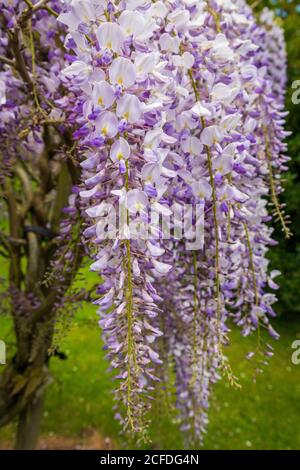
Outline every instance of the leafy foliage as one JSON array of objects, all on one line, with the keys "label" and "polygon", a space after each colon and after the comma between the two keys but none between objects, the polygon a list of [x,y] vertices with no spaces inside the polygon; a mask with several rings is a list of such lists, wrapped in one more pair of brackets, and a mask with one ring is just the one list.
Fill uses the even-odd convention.
[{"label": "leafy foliage", "polygon": [[291,216],[293,237],[288,240],[283,240],[278,231],[275,238],[280,242],[277,247],[273,249],[270,255],[273,266],[281,270],[282,276],[278,279],[282,289],[278,293],[279,300],[277,311],[286,317],[300,314],[300,291],[299,287],[300,271],[300,206],[299,202],[300,192],[300,104],[294,104],[292,100],[292,96],[295,90],[292,86],[295,81],[300,80],[300,11],[298,1],[266,1],[259,2],[258,9],[267,6],[276,10],[279,20],[284,26],[287,45],[288,59],[288,83],[286,99],[286,106],[289,111],[287,123],[287,129],[293,132],[288,140],[290,160],[289,171],[286,176],[285,191],[281,198],[285,203]]}]

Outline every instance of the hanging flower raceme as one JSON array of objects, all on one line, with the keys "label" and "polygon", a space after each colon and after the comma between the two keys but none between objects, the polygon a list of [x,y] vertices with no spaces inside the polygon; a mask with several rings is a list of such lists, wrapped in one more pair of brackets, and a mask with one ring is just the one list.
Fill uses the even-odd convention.
[{"label": "hanging flower raceme", "polygon": [[[173,308],[166,304],[165,316],[175,314],[174,321],[165,323],[172,329],[166,335],[172,339],[170,349],[174,348],[177,374],[178,404],[182,409],[185,429],[191,430],[195,438],[199,439],[205,428],[207,420],[206,414],[210,385],[218,379],[216,371],[220,366],[228,375],[231,381],[236,383],[221,350],[227,333],[226,321],[234,306],[237,310],[234,316],[241,326],[247,324],[243,331],[246,335],[259,327],[258,317],[265,327],[269,324],[265,309],[261,304],[262,289],[266,282],[267,263],[264,258],[266,251],[262,246],[271,243],[269,230],[265,223],[267,219],[266,204],[261,198],[267,194],[268,189],[262,173],[252,182],[256,174],[257,162],[251,160],[250,151],[254,138],[243,122],[251,120],[250,108],[257,86],[255,79],[258,73],[253,53],[259,48],[248,39],[240,40],[246,28],[254,28],[254,22],[228,5],[224,10],[208,4],[203,12],[203,28],[196,33],[188,23],[185,35],[181,32],[177,39],[182,54],[193,52],[194,61],[185,75],[178,77],[180,85],[189,91],[174,118],[174,123],[169,123],[168,127],[173,136],[178,131],[177,139],[180,144],[175,165],[180,168],[170,196],[179,204],[198,203],[204,207],[205,219],[204,227],[205,245],[204,253],[187,251],[182,257],[183,246],[178,244],[174,263],[179,273],[172,280],[178,294],[173,299]],[[256,251],[256,240],[252,238],[252,229],[260,235],[260,251]],[[170,289],[163,283],[166,292],[160,292],[163,298],[170,298]],[[268,313],[272,312],[270,305],[276,298],[269,295]],[[209,359],[201,374],[201,363],[205,361],[208,354]],[[254,227],[251,218],[253,210],[256,218]],[[194,7],[193,13],[197,18],[200,12]],[[245,310],[252,312],[244,318]],[[242,93],[245,87],[248,93]],[[180,318],[175,312],[181,312]]]},{"label": "hanging flower raceme", "polygon": [[262,53],[265,58],[265,64],[267,67],[267,74],[272,84],[273,92],[279,100],[279,105],[280,101],[284,106],[284,101],[287,82],[287,54],[283,28],[280,25],[282,20],[276,18],[274,12],[268,8],[264,8],[260,16],[259,21],[264,31]]},{"label": "hanging flower raceme", "polygon": [[[43,126],[45,122],[49,125],[58,123],[61,117],[60,112],[54,104],[54,99],[58,97],[58,91],[60,83],[58,76],[64,64],[62,51],[57,45],[56,41],[61,32],[56,19],[60,10],[59,2],[52,0],[48,6],[54,14],[47,13],[44,9],[37,9],[27,26],[27,22],[30,11],[25,2],[13,1],[0,1],[1,18],[0,45],[0,54],[5,60],[0,69],[0,117],[1,177],[8,174],[11,168],[16,162],[16,155],[20,154],[24,155],[24,159],[37,159],[42,150],[42,138]],[[39,51],[35,51],[34,40],[34,32],[38,34],[39,42],[44,48],[44,57],[40,61]],[[28,50],[16,58],[11,54],[13,50],[17,51],[24,39],[29,46]],[[46,109],[51,102],[51,112],[47,114]],[[30,74],[25,69],[29,63]],[[14,32],[18,26],[18,35]],[[22,29],[25,23],[27,28]]]},{"label": "hanging flower raceme", "polygon": [[[208,421],[209,394],[213,385],[224,372],[232,383],[237,384],[224,354],[228,331],[227,320],[232,317],[246,335],[263,327],[276,337],[268,318],[274,316],[272,306],[277,297],[265,291],[266,284],[277,289],[273,279],[277,273],[268,274],[267,249],[273,244],[266,199],[270,193],[276,214],[289,234],[278,198],[281,188],[275,176],[286,168],[283,96],[273,84],[279,64],[275,60],[285,60],[283,43],[277,58],[267,31],[257,24],[251,10],[244,1],[194,1],[156,2],[127,0],[119,3],[78,0],[70,2],[58,19],[68,30],[65,40],[67,66],[63,70],[61,80],[70,93],[59,104],[75,127],[74,138],[81,157],[83,188],[80,196],[85,202],[90,223],[84,234],[94,261],[91,269],[102,276],[97,304],[107,355],[119,381],[116,393],[117,413],[125,429],[143,434],[146,428],[144,417],[152,397],[153,388],[168,360],[175,364],[175,383],[183,430],[195,441],[201,440]],[[169,237],[157,222],[160,215],[169,223]],[[157,338],[163,335],[166,347],[160,357]],[[183,213],[186,217],[184,234],[178,221]],[[270,47],[273,57],[268,59]]]},{"label": "hanging flower raceme", "polygon": [[104,295],[97,301],[102,329],[112,367],[118,370],[119,387],[117,391],[117,400],[124,405],[125,411],[120,416],[126,429],[143,432],[142,418],[145,412],[144,397],[151,391],[156,380],[155,366],[161,363],[154,341],[162,332],[152,323],[159,312],[158,303],[161,299],[153,286],[153,279],[168,273],[171,266],[158,260],[158,256],[165,251],[147,237],[152,229],[148,214],[150,205],[156,211],[168,212],[168,206],[161,204],[170,176],[163,165],[169,148],[176,140],[164,131],[168,112],[174,101],[174,81],[168,62],[164,61],[159,46],[159,42],[155,40],[167,11],[161,3],[145,9],[144,14],[120,7],[99,8],[89,18],[85,16],[80,19],[81,28],[78,28],[77,15],[83,15],[83,10],[78,11],[71,3],[70,10],[58,18],[70,27],[65,46],[74,54],[71,63],[63,72],[65,78],[77,92],[78,121],[79,126],[74,135],[85,159],[81,164],[86,188],[81,194],[82,198],[88,199],[91,207],[86,212],[95,223],[84,232],[95,248],[93,270],[101,273],[103,282],[98,291]]}]

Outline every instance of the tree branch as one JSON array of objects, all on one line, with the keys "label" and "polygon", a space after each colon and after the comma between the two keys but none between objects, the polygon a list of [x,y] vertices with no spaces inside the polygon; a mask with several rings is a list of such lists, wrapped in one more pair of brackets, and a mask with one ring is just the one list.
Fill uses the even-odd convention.
[{"label": "tree branch", "polygon": [[26,214],[29,210],[32,204],[33,200],[33,194],[31,182],[26,172],[22,167],[18,166],[17,166],[14,171],[19,178],[23,186],[24,193],[25,197],[25,202],[21,209],[20,218],[23,220]]},{"label": "tree branch", "polygon": [[[14,194],[12,190],[10,182],[7,179],[5,182],[5,192],[4,194],[8,207],[9,218],[10,236],[15,239],[19,239],[20,231],[20,221],[16,199]],[[19,288],[21,280],[20,252],[18,245],[17,247],[13,245],[11,253],[12,253],[10,267],[10,283],[14,286]]]},{"label": "tree branch", "polygon": [[8,65],[15,67],[15,61],[4,56],[0,55],[0,62],[1,62]]},{"label": "tree branch", "polygon": [[12,51],[15,57],[16,67],[16,68],[23,80],[27,85],[31,92],[33,91],[33,84],[30,76],[27,69],[25,61],[20,49],[20,44],[19,40],[20,28],[16,27],[13,33],[9,33],[10,42],[10,46]]}]

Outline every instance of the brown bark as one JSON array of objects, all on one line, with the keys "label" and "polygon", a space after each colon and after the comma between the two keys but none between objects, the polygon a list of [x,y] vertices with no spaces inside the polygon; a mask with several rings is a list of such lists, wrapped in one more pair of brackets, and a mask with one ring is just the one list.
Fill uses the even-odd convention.
[{"label": "brown bark", "polygon": [[[77,270],[80,265],[82,254],[77,245],[77,237],[73,242],[74,246],[68,246],[68,250],[73,249],[75,257],[71,272],[66,273],[63,280],[55,281],[49,286],[43,282],[59,247],[55,240],[63,216],[62,208],[66,206],[72,185],[78,183],[78,169],[72,160],[62,161],[61,150],[65,148],[67,156],[72,144],[68,130],[64,135],[52,124],[45,123],[45,109],[42,115],[40,104],[44,98],[38,86],[31,62],[25,52],[27,46],[24,40],[24,34],[32,16],[38,9],[47,8],[46,1],[42,0],[35,5],[25,9],[14,29],[8,33],[10,57],[5,60],[6,64],[10,65],[22,80],[26,91],[24,104],[31,100],[35,110],[28,118],[28,124],[19,134],[20,144],[17,148],[15,157],[11,160],[13,175],[0,185],[6,202],[9,225],[8,234],[0,233],[1,249],[10,260],[8,281],[11,298],[11,314],[13,319],[16,339],[16,353],[0,376],[0,427],[17,418],[19,419],[16,448],[21,449],[35,448],[42,416],[43,398],[47,386],[51,380],[48,367],[49,361],[49,350],[52,344],[54,327],[57,314],[57,303],[72,283]],[[44,141],[44,150],[33,159],[31,154],[21,145],[21,140],[35,125],[40,125],[41,135]],[[38,307],[22,305],[22,299],[28,299],[28,294],[32,294],[39,303]],[[54,237],[51,241],[42,235],[40,229],[47,230]],[[1,23],[6,24],[6,20],[0,12]],[[39,60],[37,43],[35,61]],[[32,39],[38,43],[38,36]],[[1,151],[6,152],[5,145]],[[7,144],[8,148],[10,144],[9,138]]]},{"label": "brown bark", "polygon": [[17,450],[33,450],[37,447],[38,438],[43,411],[43,396],[38,397],[34,397],[36,398],[20,413],[19,418],[17,434],[15,448]]},{"label": "brown bark", "polygon": [[[10,270],[9,281],[12,298],[12,314],[15,330],[17,347],[15,356],[7,365],[0,377],[0,426],[5,425],[18,417],[18,427],[16,443],[16,449],[31,449],[35,447],[42,417],[43,398],[47,386],[51,380],[48,368],[49,358],[49,350],[52,344],[54,326],[56,319],[56,303],[66,292],[73,281],[75,273],[80,265],[82,255],[76,244],[73,248],[76,255],[72,272],[66,273],[63,284],[56,285],[55,281],[49,286],[43,284],[45,274],[49,268],[58,248],[56,243],[45,243],[43,237],[31,231],[26,232],[25,227],[29,225],[38,227],[41,219],[39,210],[42,206],[46,220],[46,226],[50,226],[53,232],[58,232],[62,215],[62,208],[66,206],[72,183],[72,178],[68,170],[68,166],[63,163],[58,177],[50,182],[45,180],[32,192],[29,176],[22,170],[15,171],[15,176],[26,188],[20,195],[13,191],[13,186],[8,180],[5,186],[4,193],[7,205],[9,220],[9,235],[4,238],[3,248],[7,250],[10,258]],[[15,297],[22,295],[26,296],[30,293],[34,294],[41,304],[37,308],[20,312],[15,303]],[[54,191],[56,196],[49,205],[49,193]],[[26,257],[25,270],[21,262],[22,257]],[[22,238],[22,244],[14,242]],[[45,155],[49,157],[46,150]]]}]

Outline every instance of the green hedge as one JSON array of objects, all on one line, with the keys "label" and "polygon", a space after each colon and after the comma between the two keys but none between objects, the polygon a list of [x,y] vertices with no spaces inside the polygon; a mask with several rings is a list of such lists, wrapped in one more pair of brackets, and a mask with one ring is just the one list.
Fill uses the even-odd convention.
[{"label": "green hedge", "polygon": [[286,106],[290,113],[288,118],[287,129],[292,131],[292,135],[289,139],[289,154],[292,159],[290,163],[290,169],[286,177],[285,193],[281,200],[287,205],[287,212],[291,215],[292,223],[293,238],[287,241],[282,240],[281,231],[277,228],[275,233],[275,237],[279,242],[279,246],[272,250],[270,254],[272,266],[281,270],[282,274],[280,281],[281,289],[279,293],[279,303],[277,308],[278,314],[287,316],[300,314],[300,104],[296,105],[292,104],[292,95],[295,90],[292,87],[292,83],[296,80],[300,80],[300,1],[273,1],[261,1],[257,7],[258,10],[266,6],[270,7],[276,10],[277,15],[282,18],[282,22],[286,33],[286,37],[288,53],[289,79],[286,102]]}]

